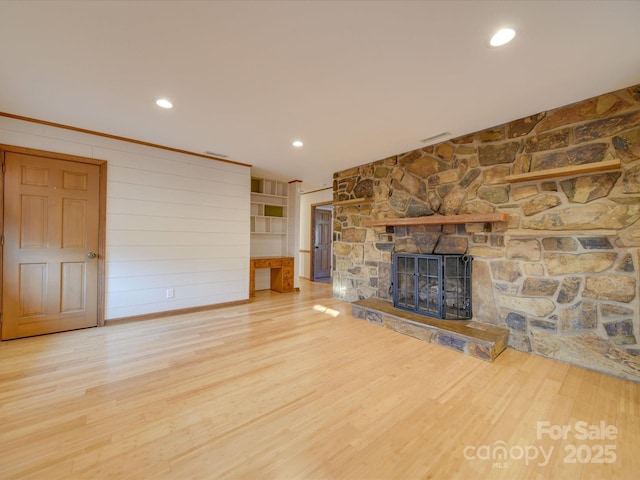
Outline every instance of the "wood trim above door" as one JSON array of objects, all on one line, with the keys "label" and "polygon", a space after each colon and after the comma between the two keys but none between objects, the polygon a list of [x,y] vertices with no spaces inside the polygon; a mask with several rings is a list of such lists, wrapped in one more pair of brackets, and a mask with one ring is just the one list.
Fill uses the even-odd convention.
[{"label": "wood trim above door", "polygon": [[[104,326],[105,320],[105,263],[106,241],[106,215],[107,161],[84,157],[10,145],[0,144],[0,157],[3,167],[0,171],[0,212],[4,211],[4,187],[5,183],[4,166],[5,152],[11,152],[23,154],[94,165],[98,166],[100,174],[99,187],[99,226],[98,239],[99,243],[98,252],[98,277],[97,286],[98,290],[97,305],[97,326]],[[0,301],[2,297],[2,286],[3,270],[2,260],[4,252],[2,242],[0,242]],[[2,216],[0,214],[0,234],[4,236],[4,225]],[[0,313],[3,307],[0,303]]]}]

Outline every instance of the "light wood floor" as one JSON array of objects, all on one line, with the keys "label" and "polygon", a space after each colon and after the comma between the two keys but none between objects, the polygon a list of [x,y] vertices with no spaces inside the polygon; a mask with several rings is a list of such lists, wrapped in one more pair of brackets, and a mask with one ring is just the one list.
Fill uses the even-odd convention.
[{"label": "light wood floor", "polygon": [[[284,294],[260,292],[253,303],[206,312],[0,343],[0,479],[48,479],[322,479],[609,479],[639,478],[640,466],[640,385],[509,349],[491,364],[352,318],[348,304],[332,299],[330,285],[302,282],[300,293]],[[616,439],[576,439],[576,421],[618,429]],[[538,421],[555,428],[570,425],[566,441],[538,433]],[[506,459],[484,459],[501,448],[506,449]],[[539,448],[550,454],[545,466]]]}]

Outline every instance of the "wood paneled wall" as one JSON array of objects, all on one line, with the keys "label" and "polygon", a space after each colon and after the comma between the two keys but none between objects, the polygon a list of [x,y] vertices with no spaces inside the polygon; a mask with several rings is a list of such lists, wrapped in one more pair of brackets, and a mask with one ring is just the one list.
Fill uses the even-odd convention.
[{"label": "wood paneled wall", "polygon": [[[250,171],[249,167],[159,149],[15,119],[0,117],[0,143],[106,160],[108,164],[107,195],[106,320],[243,300],[248,298],[249,220]],[[173,289],[174,298],[167,298],[167,289]]]}]

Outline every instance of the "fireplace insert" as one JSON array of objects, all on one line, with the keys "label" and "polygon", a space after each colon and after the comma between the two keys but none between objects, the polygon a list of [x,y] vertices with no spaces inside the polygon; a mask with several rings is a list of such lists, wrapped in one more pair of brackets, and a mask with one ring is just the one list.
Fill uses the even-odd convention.
[{"label": "fireplace insert", "polygon": [[471,290],[471,271],[472,257],[468,255],[434,255],[395,253],[393,257],[392,272],[392,290],[394,307],[441,319],[472,319]]}]

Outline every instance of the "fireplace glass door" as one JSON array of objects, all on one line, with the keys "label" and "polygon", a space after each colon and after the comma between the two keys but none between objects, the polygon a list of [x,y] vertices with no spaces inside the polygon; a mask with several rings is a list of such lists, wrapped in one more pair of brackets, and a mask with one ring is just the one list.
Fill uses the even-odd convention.
[{"label": "fireplace glass door", "polygon": [[471,257],[464,255],[431,255],[409,254],[394,254],[393,273],[393,292],[394,306],[421,314],[444,319],[468,319],[472,317],[471,306]]}]

